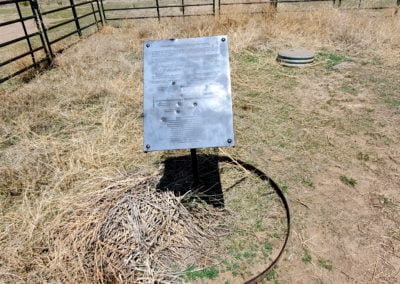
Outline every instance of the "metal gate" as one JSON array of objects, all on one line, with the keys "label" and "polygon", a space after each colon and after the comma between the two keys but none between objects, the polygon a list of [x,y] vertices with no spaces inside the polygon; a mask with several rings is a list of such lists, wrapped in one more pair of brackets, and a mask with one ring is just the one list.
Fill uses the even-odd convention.
[{"label": "metal gate", "polygon": [[[104,18],[101,7],[100,0],[79,1],[73,0],[69,0],[69,5],[60,6],[46,11],[42,10],[37,0],[7,0],[0,2],[0,8],[6,9],[16,13],[18,17],[0,23],[0,28],[6,31],[4,36],[0,41],[0,67],[2,68],[0,72],[0,83],[28,71],[42,70],[44,66],[49,66],[52,64],[55,54],[61,52],[82,37],[86,31],[95,26],[98,28],[104,23]],[[57,14],[62,13],[64,17],[61,21],[57,21]],[[13,38],[9,39],[7,34],[10,34]]]}]

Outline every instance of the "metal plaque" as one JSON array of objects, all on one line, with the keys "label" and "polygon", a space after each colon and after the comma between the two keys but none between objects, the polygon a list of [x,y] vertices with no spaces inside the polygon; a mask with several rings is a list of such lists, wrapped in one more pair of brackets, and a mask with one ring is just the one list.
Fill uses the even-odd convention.
[{"label": "metal plaque", "polygon": [[209,37],[152,41],[144,42],[144,151],[215,147],[234,146],[234,137],[232,107],[228,43],[227,35]]}]

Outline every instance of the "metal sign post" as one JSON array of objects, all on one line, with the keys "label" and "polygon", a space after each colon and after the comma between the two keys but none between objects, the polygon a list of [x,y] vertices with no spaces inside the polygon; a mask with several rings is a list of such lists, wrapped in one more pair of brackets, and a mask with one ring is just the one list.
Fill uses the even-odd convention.
[{"label": "metal sign post", "polygon": [[192,166],[193,180],[195,185],[198,185],[199,183],[198,163],[197,156],[197,150],[195,149],[191,149],[191,158]]},{"label": "metal sign post", "polygon": [[228,45],[228,36],[215,36],[208,37],[151,41],[144,43],[144,152],[162,150],[191,149],[191,153],[194,179],[198,181],[196,148],[235,146],[234,135]]}]

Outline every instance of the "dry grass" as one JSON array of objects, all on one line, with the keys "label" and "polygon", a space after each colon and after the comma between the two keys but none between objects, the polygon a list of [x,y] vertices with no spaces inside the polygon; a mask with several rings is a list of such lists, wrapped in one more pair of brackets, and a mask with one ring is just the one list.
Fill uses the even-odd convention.
[{"label": "dry grass", "polygon": [[[163,19],[160,24],[155,20],[126,23],[121,28],[106,27],[98,34],[77,44],[57,58],[56,68],[42,74],[28,84],[4,88],[0,108],[0,192],[1,197],[0,266],[0,279],[5,282],[55,282],[83,278],[85,282],[107,280],[104,271],[94,270],[96,260],[108,261],[97,255],[86,259],[82,257],[93,240],[87,237],[101,235],[102,227],[112,207],[112,202],[125,206],[122,194],[130,191],[139,180],[135,180],[127,186],[118,186],[122,181],[111,183],[116,177],[128,176],[133,172],[157,172],[158,163],[166,157],[164,153],[142,154],[142,123],[141,114],[142,44],[143,40],[228,34],[230,43],[236,130],[238,146],[228,152],[266,169],[283,184],[294,190],[289,192],[295,212],[295,233],[286,260],[282,263],[279,278],[287,281],[366,282],[395,283],[398,279],[398,224],[399,200],[395,193],[398,188],[399,151],[398,78],[400,35],[399,18],[364,12],[343,12],[331,10],[270,15],[230,15],[219,18]],[[339,53],[356,61],[360,69],[351,71],[335,72],[325,67],[324,56],[314,68],[299,70],[285,69],[274,64],[275,50],[291,46],[308,48],[329,53]],[[348,174],[357,178],[359,193],[357,197],[340,183],[339,176]],[[368,205],[372,189],[386,201],[384,209]],[[303,246],[312,252],[314,266],[308,266],[302,260]],[[320,259],[331,258],[335,267],[331,273],[318,265]],[[359,152],[369,153],[369,162],[354,158]],[[349,95],[347,85],[359,90],[360,94]],[[106,274],[119,268],[108,266]],[[76,253],[73,258],[67,256],[71,251]],[[308,211],[301,203],[314,209]],[[348,224],[357,224],[359,230]],[[356,205],[348,200],[356,199]]]}]

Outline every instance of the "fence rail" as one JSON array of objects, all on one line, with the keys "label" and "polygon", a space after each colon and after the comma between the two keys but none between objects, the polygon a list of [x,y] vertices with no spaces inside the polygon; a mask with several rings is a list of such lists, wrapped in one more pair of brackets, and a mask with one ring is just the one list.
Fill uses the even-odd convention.
[{"label": "fence rail", "polygon": [[[351,8],[342,6],[342,0],[256,0],[252,1],[236,0],[195,0],[197,3],[192,0],[176,0],[172,3],[162,5],[160,1],[174,1],[172,0],[156,0],[146,6],[134,6],[135,0],[130,3],[125,1],[111,2],[104,3],[103,0],[63,0],[67,5],[46,10],[40,4],[41,0],[0,0],[0,8],[5,7],[10,8],[14,7],[17,18],[0,22],[0,29],[21,23],[22,34],[3,42],[0,38],[0,67],[4,69],[25,58],[31,58],[23,63],[21,67],[11,68],[6,71],[0,71],[0,84],[27,71],[41,70],[47,66],[51,66],[54,56],[81,38],[87,30],[89,35],[99,29],[108,21],[115,21],[131,19],[140,19],[155,18],[159,20],[165,17],[181,17],[224,14],[226,7],[240,5],[258,7],[268,5],[273,11],[277,10],[279,4],[322,2],[331,2],[333,7],[337,7],[346,10]],[[382,9],[400,6],[400,0],[387,0],[396,2],[390,7],[369,7],[373,9]],[[18,53],[14,51],[23,45],[28,50]],[[356,5],[353,9],[361,9],[362,0],[358,0]],[[28,21],[34,21],[34,28],[27,26]],[[263,13],[265,10],[259,9],[250,13]],[[59,21],[54,20],[62,13],[64,13]],[[95,30],[90,33],[89,28],[96,26]],[[75,41],[69,39],[75,37]]]}]

